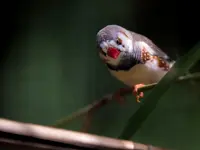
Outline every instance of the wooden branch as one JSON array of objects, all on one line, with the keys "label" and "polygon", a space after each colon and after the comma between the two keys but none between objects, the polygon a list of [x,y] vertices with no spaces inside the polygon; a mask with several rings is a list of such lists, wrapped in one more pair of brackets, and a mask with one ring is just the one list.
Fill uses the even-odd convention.
[{"label": "wooden branch", "polygon": [[[100,108],[113,100],[113,94],[109,94],[100,99],[95,101],[95,102],[83,108],[82,108],[76,112],[73,113],[65,118],[61,119],[57,121],[56,122],[56,123],[51,126],[56,127],[60,127],[65,125],[74,119],[81,116],[87,115],[85,121],[86,119],[84,126],[85,126],[82,130],[82,131],[86,131],[85,130],[90,127],[87,127],[90,125],[89,121],[90,123],[91,114],[96,110]],[[192,74],[188,74],[185,76],[180,76],[177,81],[184,81],[192,79],[197,80],[195,79],[200,79],[200,72],[199,72]],[[158,83],[154,83],[145,86],[139,89],[139,91],[146,91],[152,89]],[[122,93],[120,93],[122,97],[123,96],[133,93],[132,92],[132,88],[127,88],[127,90]]]},{"label": "wooden branch", "polygon": [[131,141],[115,139],[106,137],[89,134],[60,129],[58,129],[51,127],[47,127],[39,125],[27,123],[23,123],[4,119],[0,119],[0,147],[8,148],[12,148],[16,150],[17,147],[21,150],[29,149],[34,150],[44,150],[42,149],[51,150],[55,150],[74,149],[78,150],[79,149],[97,150],[103,149],[114,150],[118,149],[119,150],[164,150],[164,149],[148,145],[137,143]]}]

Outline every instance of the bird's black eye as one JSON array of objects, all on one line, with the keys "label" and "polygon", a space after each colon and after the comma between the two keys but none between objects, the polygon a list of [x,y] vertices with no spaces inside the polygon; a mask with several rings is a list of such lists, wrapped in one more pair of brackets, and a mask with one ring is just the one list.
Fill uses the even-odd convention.
[{"label": "bird's black eye", "polygon": [[119,38],[118,37],[116,42],[119,46],[120,45],[122,44],[122,40]]}]

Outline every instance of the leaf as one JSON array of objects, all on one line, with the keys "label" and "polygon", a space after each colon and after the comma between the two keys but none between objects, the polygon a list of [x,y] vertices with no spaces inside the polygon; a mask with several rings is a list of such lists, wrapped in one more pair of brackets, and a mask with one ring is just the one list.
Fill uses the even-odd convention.
[{"label": "leaf", "polygon": [[142,125],[142,124],[155,108],[156,108],[158,101],[162,96],[169,88],[175,81],[178,77],[182,75],[190,69],[200,58],[200,42],[198,42],[186,55],[182,56],[179,60],[178,59],[172,68],[159,83],[152,91],[144,100],[144,102],[141,106],[132,116],[129,120],[121,135],[120,134],[119,138],[124,139],[130,139],[137,131]]}]

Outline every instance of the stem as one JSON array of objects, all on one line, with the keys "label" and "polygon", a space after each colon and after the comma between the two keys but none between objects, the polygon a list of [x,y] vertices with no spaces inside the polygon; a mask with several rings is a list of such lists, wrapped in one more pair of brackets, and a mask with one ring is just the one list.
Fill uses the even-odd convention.
[{"label": "stem", "polygon": [[[100,108],[113,100],[113,94],[109,94],[91,104],[73,113],[65,118],[61,119],[57,121],[56,122],[56,123],[51,126],[56,127],[64,126],[71,121],[76,118],[84,115],[89,114],[88,118],[88,120],[86,115],[86,124],[88,124],[87,121],[89,122],[91,115],[92,112],[97,109]],[[184,81],[192,79],[200,79],[200,72],[196,72],[198,73],[188,74],[184,76],[180,76],[177,81],[180,82],[180,81]],[[151,89],[159,83],[152,83],[154,84],[149,84],[144,86],[139,89],[139,91],[146,91]],[[127,88],[129,89],[125,92],[120,94],[122,96],[124,96],[132,93],[132,88]],[[85,128],[87,128],[86,126]]]},{"label": "stem", "polygon": [[105,105],[110,101],[108,100],[112,100],[112,94],[110,95],[104,96],[102,99],[98,100],[97,99],[94,103],[90,104],[87,106],[73,113],[65,118],[61,119],[57,121],[56,122],[56,123],[51,126],[56,127],[63,126],[65,124],[66,124],[72,120],[78,117],[80,117],[88,113],[93,111],[95,109],[101,107]]}]

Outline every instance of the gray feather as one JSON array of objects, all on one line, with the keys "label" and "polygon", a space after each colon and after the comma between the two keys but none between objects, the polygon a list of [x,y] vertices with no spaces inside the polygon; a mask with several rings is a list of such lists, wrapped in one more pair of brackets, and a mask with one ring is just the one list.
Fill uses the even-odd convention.
[{"label": "gray feather", "polygon": [[141,41],[145,42],[150,47],[154,50],[156,55],[167,60],[171,59],[170,58],[167,54],[162,51],[157,45],[153,43],[150,39],[143,35],[130,31],[128,32],[131,32],[132,36],[134,40],[134,42]]}]

